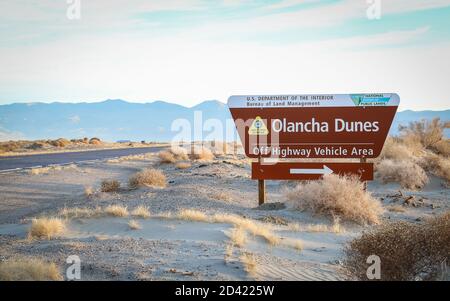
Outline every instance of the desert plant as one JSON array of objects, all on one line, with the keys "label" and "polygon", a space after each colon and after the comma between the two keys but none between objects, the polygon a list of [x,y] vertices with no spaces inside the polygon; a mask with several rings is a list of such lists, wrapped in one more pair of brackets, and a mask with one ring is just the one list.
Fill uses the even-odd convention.
[{"label": "desert plant", "polygon": [[131,216],[132,215],[136,217],[145,218],[149,218],[150,216],[150,212],[148,207],[146,206],[141,205],[137,207],[131,212]]},{"label": "desert plant", "polygon": [[137,173],[131,177],[130,176],[129,182],[129,186],[134,189],[139,187],[142,186],[165,187],[166,187],[167,183],[167,181],[166,177],[162,171],[155,169],[145,169],[142,171]]},{"label": "desert plant", "polygon": [[177,217],[180,219],[191,221],[206,222],[210,221],[209,220],[208,216],[204,213],[200,211],[191,209],[183,209],[178,213]]},{"label": "desert plant", "polygon": [[449,262],[450,258],[450,211],[440,216],[428,219],[422,224],[401,221],[397,222],[384,224],[380,226],[365,232],[359,237],[353,240],[345,247],[344,252],[346,256],[344,263],[346,267],[354,277],[361,279],[368,280],[366,275],[368,264],[365,262],[370,255],[376,255],[380,257],[381,263],[381,280],[420,280],[438,279],[441,273],[440,269],[442,262]]},{"label": "desert plant", "polygon": [[205,147],[195,147],[193,153],[192,152],[191,157],[193,160],[206,161],[212,161],[215,157],[211,150]]},{"label": "desert plant", "polygon": [[101,191],[104,192],[118,192],[120,189],[120,182],[116,180],[103,180],[101,184]]},{"label": "desert plant", "polygon": [[58,218],[49,218],[45,217],[41,218],[34,218],[28,232],[28,238],[40,238],[51,239],[64,233],[65,229],[66,229],[64,221]]},{"label": "desert plant", "polygon": [[426,154],[418,160],[418,164],[425,170],[430,173],[438,177],[445,179],[450,184],[450,158],[441,156],[430,152],[426,152]]},{"label": "desert plant", "polygon": [[128,227],[132,230],[138,230],[142,228],[140,224],[135,220],[130,220],[128,224]]},{"label": "desert plant", "polygon": [[232,245],[234,245],[238,247],[243,247],[247,241],[247,234],[245,230],[241,227],[235,227],[226,233],[229,238],[230,238]]},{"label": "desert plant", "polygon": [[243,252],[240,257],[240,260],[244,267],[245,271],[251,275],[254,275],[256,271],[257,263],[254,254],[253,254],[249,252]]},{"label": "desert plant", "polygon": [[127,207],[120,205],[108,205],[104,210],[105,213],[112,216],[117,217],[125,217],[129,215]]},{"label": "desert plant", "polygon": [[175,157],[171,152],[167,151],[162,151],[158,153],[158,157],[159,157],[161,163],[175,163],[177,161]]},{"label": "desert plant", "polygon": [[404,144],[403,144],[401,140],[392,137],[388,137],[384,145],[381,153],[379,157],[382,161],[382,159],[405,160],[409,159],[413,157],[413,152]]},{"label": "desert plant", "polygon": [[286,190],[285,194],[287,201],[294,209],[310,211],[315,214],[327,216],[333,218],[340,217],[338,218],[356,222],[361,224],[370,223],[376,224],[380,222],[380,216],[383,212],[381,204],[378,200],[374,199],[368,191],[364,190],[364,185],[358,178],[347,176],[325,175],[322,180],[303,183],[298,184],[295,188]]},{"label": "desert plant", "polygon": [[19,258],[17,259],[11,259],[1,262],[0,263],[0,281],[59,281],[63,279],[57,266],[53,263],[49,263],[42,261],[44,260],[29,258]]},{"label": "desert plant", "polygon": [[423,168],[417,164],[412,161],[405,160],[397,161],[386,159],[378,163],[375,167],[376,170],[375,177],[379,179],[384,183],[394,182],[398,182],[402,187],[409,189],[421,189],[427,184],[429,180],[427,175]]},{"label": "desert plant", "polygon": [[86,186],[84,189],[84,195],[88,198],[92,197],[94,194],[94,190],[92,186]]},{"label": "desert plant", "polygon": [[88,143],[94,145],[98,145],[102,144],[101,140],[98,138],[94,137],[90,139]]},{"label": "desert plant", "polygon": [[400,130],[403,137],[411,140],[411,137],[419,141],[424,148],[431,148],[437,143],[443,140],[444,134],[444,129],[450,128],[450,122],[442,122],[439,118],[435,118],[431,120],[432,121],[424,119],[420,121],[411,122],[408,127],[401,127]]}]

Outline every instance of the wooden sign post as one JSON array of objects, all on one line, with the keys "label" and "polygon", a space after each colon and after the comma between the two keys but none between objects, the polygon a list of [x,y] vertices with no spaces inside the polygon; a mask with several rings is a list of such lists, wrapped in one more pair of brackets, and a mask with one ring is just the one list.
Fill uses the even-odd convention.
[{"label": "wooden sign post", "polygon": [[[265,95],[231,96],[227,102],[246,155],[259,161],[252,164],[252,178],[258,180],[260,204],[265,202],[265,179],[285,180],[289,179],[300,180],[313,180],[322,178],[326,174],[357,174],[362,181],[373,180],[373,166],[365,159],[378,157],[383,146],[400,101],[399,96],[393,93],[382,94],[340,94],[318,95]],[[360,159],[360,163],[291,162],[287,160],[294,159]],[[269,164],[263,161],[267,158],[275,159],[276,163]]]}]

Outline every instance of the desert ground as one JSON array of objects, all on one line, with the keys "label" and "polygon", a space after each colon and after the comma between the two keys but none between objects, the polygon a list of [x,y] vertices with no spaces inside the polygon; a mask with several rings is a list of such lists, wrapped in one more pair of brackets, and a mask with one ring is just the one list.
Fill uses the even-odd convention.
[{"label": "desert ground", "polygon": [[[81,261],[81,280],[339,280],[356,279],[344,267],[345,255],[343,250],[349,242],[379,224],[402,221],[418,224],[427,219],[447,212],[450,208],[450,190],[444,179],[431,175],[428,182],[419,189],[409,189],[395,181],[388,183],[379,179],[368,183],[367,194],[381,204],[379,216],[361,221],[326,215],[299,208],[289,201],[289,192],[295,194],[295,181],[266,181],[267,203],[259,207],[257,200],[257,182],[251,179],[250,161],[240,152],[233,154],[209,153],[189,159],[184,155],[177,159],[178,152],[165,151],[58,167],[23,170],[0,174],[0,262],[35,259],[54,264],[63,280],[67,266],[66,259],[71,255],[77,255]],[[60,224],[40,231],[37,223],[53,218]],[[145,182],[145,177],[153,178],[150,182]],[[153,174],[145,174],[149,169]]]}]

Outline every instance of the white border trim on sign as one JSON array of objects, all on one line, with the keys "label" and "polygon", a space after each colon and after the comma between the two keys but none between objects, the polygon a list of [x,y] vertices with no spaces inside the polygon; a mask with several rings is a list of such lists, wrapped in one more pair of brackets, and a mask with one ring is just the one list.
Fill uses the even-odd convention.
[{"label": "white border trim on sign", "polygon": [[228,100],[228,104],[229,108],[251,108],[255,109],[270,108],[302,107],[306,108],[311,107],[360,107],[383,106],[398,106],[400,101],[399,95],[395,93],[370,93],[366,94],[306,94],[302,95],[298,94],[286,95],[241,95],[231,96]]}]

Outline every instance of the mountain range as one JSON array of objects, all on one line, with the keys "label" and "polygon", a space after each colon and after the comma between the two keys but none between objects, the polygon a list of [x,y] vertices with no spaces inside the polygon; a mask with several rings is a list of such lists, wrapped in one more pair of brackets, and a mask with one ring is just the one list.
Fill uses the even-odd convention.
[{"label": "mountain range", "polygon": [[[194,119],[194,112],[200,112],[203,121],[214,118],[220,120],[224,126],[225,121],[232,118],[226,104],[213,100],[205,101],[195,106],[190,108],[176,104],[160,101],[148,103],[134,103],[121,100],[107,100],[102,102],[92,103],[17,103],[5,105],[0,105],[0,141],[10,140],[29,139],[27,140],[67,138],[98,137],[107,141],[129,140],[134,141],[169,141],[180,131],[171,131],[172,120],[181,119],[188,120],[192,126]],[[398,112],[391,127],[391,134],[398,134],[398,125],[406,125],[410,122],[422,119],[430,119],[438,117],[446,121],[450,121],[450,110],[438,111],[407,111]],[[203,135],[209,138],[222,139],[222,137],[216,136],[204,130]],[[197,121],[200,114],[197,113]]]}]

